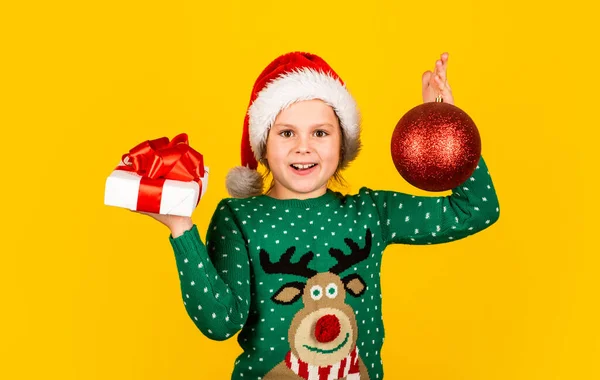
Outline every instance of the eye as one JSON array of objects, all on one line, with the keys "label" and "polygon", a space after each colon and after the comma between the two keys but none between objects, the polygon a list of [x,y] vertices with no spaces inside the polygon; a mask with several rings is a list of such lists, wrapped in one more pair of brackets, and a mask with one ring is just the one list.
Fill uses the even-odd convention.
[{"label": "eye", "polygon": [[332,283],[330,283],[326,288],[326,293],[327,297],[332,298],[332,299],[336,297],[338,293],[338,289],[336,284]]},{"label": "eye", "polygon": [[322,298],[323,292],[323,291],[322,287],[318,285],[314,285],[310,290],[312,299],[314,300],[318,300]]},{"label": "eye", "polygon": [[318,137],[325,137],[329,135],[326,131],[322,130],[319,130],[315,131],[315,136]]},{"label": "eye", "polygon": [[293,136],[293,132],[290,130],[284,130],[279,133],[280,136],[288,138],[288,137],[292,137]]}]

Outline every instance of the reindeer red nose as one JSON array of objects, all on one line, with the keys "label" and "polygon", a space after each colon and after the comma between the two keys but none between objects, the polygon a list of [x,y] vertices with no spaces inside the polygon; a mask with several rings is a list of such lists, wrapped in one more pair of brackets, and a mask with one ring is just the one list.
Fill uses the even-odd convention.
[{"label": "reindeer red nose", "polygon": [[339,320],[335,315],[330,314],[322,316],[317,322],[315,329],[315,336],[318,342],[323,343],[327,343],[332,341],[337,338],[340,332],[341,328]]}]

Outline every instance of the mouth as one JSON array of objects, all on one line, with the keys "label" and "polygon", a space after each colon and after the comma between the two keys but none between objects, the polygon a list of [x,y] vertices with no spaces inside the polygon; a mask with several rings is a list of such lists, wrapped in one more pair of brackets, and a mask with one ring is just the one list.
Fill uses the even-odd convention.
[{"label": "mouth", "polygon": [[290,167],[294,173],[301,175],[306,175],[312,173],[318,165],[317,163],[295,163],[290,165]]},{"label": "mouth", "polygon": [[302,346],[304,347],[310,351],[318,353],[329,354],[333,353],[337,351],[346,345],[349,339],[349,333],[346,333],[346,336],[343,342],[342,342],[336,347],[332,349],[326,350],[315,347],[304,345]]}]

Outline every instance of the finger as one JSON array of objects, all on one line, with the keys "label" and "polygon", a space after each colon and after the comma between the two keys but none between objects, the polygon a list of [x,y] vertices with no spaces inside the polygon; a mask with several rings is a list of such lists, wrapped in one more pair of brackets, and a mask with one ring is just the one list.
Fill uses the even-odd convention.
[{"label": "finger", "polygon": [[448,87],[447,82],[442,79],[441,75],[437,75],[435,78],[435,84],[439,91],[444,92],[448,89]]},{"label": "finger", "polygon": [[440,81],[439,75],[435,80],[436,96],[441,96],[444,102],[451,104],[454,104],[453,95],[451,89],[446,81],[446,83]]},{"label": "finger", "polygon": [[453,91],[452,90],[448,81],[446,80],[444,83],[446,89],[448,89],[449,91]]},{"label": "finger", "polygon": [[443,64],[446,65],[448,61],[449,55],[449,53],[445,52],[441,54],[440,58]]},{"label": "finger", "polygon": [[440,60],[442,63],[442,68],[445,69],[447,68],[448,61],[449,55],[447,52],[445,52],[440,55]]},{"label": "finger", "polygon": [[439,77],[442,83],[445,83],[447,79],[446,78],[446,73],[444,69],[440,69],[440,71],[438,73],[437,77]]},{"label": "finger", "polygon": [[439,71],[437,72],[442,76],[442,80],[445,82],[447,79],[447,73],[448,57],[448,53],[443,53],[441,56],[441,61],[442,63]]},{"label": "finger", "polygon": [[443,83],[440,78],[439,75],[436,75],[434,78],[435,87],[436,91],[440,92],[443,91]]},{"label": "finger", "polygon": [[434,71],[435,76],[436,75],[439,74],[439,73],[442,69],[443,68],[443,64],[441,60],[436,60]]},{"label": "finger", "polygon": [[431,71],[427,71],[423,73],[422,78],[422,84],[424,88],[426,88],[431,85],[432,73]]},{"label": "finger", "polygon": [[450,87],[447,82],[440,87],[440,91],[442,95],[442,97],[447,98],[451,98],[453,97],[452,93],[452,89]]}]

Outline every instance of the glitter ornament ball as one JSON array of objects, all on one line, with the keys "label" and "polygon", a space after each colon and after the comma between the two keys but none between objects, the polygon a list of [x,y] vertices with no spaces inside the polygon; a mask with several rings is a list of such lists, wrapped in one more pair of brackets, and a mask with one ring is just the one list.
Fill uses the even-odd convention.
[{"label": "glitter ornament ball", "polygon": [[470,177],[476,168],[481,154],[481,139],[475,123],[466,113],[456,106],[437,101],[421,104],[408,111],[399,121],[394,130],[391,141],[391,148],[392,158],[396,168],[402,177],[413,186],[426,191],[446,191],[461,185]]}]

